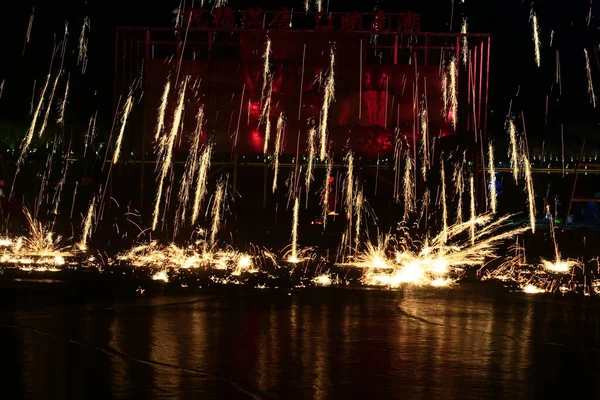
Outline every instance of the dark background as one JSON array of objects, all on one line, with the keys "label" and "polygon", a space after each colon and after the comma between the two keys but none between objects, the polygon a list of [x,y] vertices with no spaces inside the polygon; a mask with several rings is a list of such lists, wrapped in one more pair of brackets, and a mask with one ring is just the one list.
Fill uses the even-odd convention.
[{"label": "dark background", "polygon": [[[468,18],[469,32],[491,33],[492,39],[492,53],[490,95],[490,136],[503,140],[503,125],[512,98],[514,115],[525,113],[530,147],[545,139],[547,147],[560,144],[560,124],[564,124],[567,147],[578,146],[580,135],[596,135],[598,114],[591,106],[588,93],[583,48],[588,48],[593,76],[597,78],[599,65],[596,48],[598,27],[595,15],[598,6],[593,4],[591,23],[586,25],[590,4],[586,1],[537,1],[534,6],[541,27],[542,53],[542,68],[535,66],[530,17],[531,3],[523,0],[493,0],[484,2],[468,0],[464,4],[457,0],[454,6],[453,31],[460,31],[462,17]],[[179,5],[178,1],[143,3],[130,1],[87,1],[20,2],[3,5],[0,17],[0,35],[2,39],[2,61],[0,65],[0,80],[6,80],[0,104],[0,124],[14,127],[28,125],[33,80],[37,80],[36,90],[38,94],[48,69],[53,43],[62,40],[65,21],[69,22],[68,57],[65,71],[71,74],[71,87],[67,112],[67,123],[87,125],[90,113],[98,109],[100,126],[105,128],[112,118],[112,94],[115,29],[118,25],[141,26],[173,26],[174,11]],[[422,31],[450,31],[452,1],[426,0],[349,2],[338,0],[330,0],[329,10],[371,12],[377,7],[389,12],[410,11],[421,13]],[[89,16],[91,23],[88,52],[89,62],[87,72],[83,76],[76,64],[78,40],[84,16]],[[273,1],[231,1],[227,5],[239,9],[258,6],[265,10],[277,10],[284,6],[299,10],[303,9],[303,0]],[[558,87],[554,83],[556,70],[555,57],[556,48],[560,53],[562,76],[562,96],[558,96]],[[35,9],[31,41],[23,48],[32,5]],[[549,107],[547,124],[545,109],[547,94]],[[554,42],[550,48],[550,32],[554,30]]]}]

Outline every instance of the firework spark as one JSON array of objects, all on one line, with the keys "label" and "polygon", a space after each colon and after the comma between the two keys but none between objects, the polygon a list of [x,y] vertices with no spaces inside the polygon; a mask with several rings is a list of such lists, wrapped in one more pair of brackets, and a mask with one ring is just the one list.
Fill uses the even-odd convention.
[{"label": "firework spark", "polygon": [[458,195],[456,215],[456,224],[462,223],[463,211],[463,204],[464,185],[463,168],[465,164],[466,160],[466,154],[463,154],[463,159],[462,163],[457,163],[454,170],[453,177],[453,181],[455,184],[456,190],[456,194]]},{"label": "firework spark", "polygon": [[588,93],[590,96],[590,100],[594,108],[596,107],[596,97],[594,91],[592,76],[591,71],[589,58],[588,54],[587,49],[584,48],[584,52],[586,64],[586,71],[588,84],[587,89]]},{"label": "firework spark", "polygon": [[222,212],[223,203],[225,199],[225,190],[226,186],[225,181],[221,179],[217,184],[217,189],[216,193],[214,197],[213,204],[211,212],[212,222],[210,234],[210,239],[209,244],[214,245],[216,238],[218,232],[221,224]]},{"label": "firework spark", "polygon": [[164,128],[165,122],[165,115],[168,103],[171,82],[168,80],[164,87],[163,94],[161,99],[161,103],[158,110],[158,118],[156,127],[155,132],[155,141],[158,141]]},{"label": "firework spark", "polygon": [[538,22],[537,16],[533,9],[532,9],[530,14],[532,23],[533,36],[532,37],[534,45],[535,62],[539,68],[541,64],[541,51],[540,32],[540,28]]},{"label": "firework spark", "polygon": [[198,172],[196,178],[196,186],[192,213],[191,224],[195,224],[199,215],[201,205],[206,195],[207,189],[207,184],[208,172],[210,168],[213,144],[208,144],[205,148],[200,158]]},{"label": "firework spark", "polygon": [[176,236],[180,226],[185,222],[187,209],[190,195],[190,190],[194,180],[195,175],[198,169],[199,152],[200,148],[200,141],[202,137],[202,131],[204,119],[204,107],[200,105],[196,118],[197,123],[196,128],[190,139],[190,150],[186,161],[184,173],[180,184],[178,196],[179,201],[175,219],[174,232]]},{"label": "firework spark", "polygon": [[52,103],[58,83],[59,79],[62,74],[62,70],[57,73],[57,74],[52,88],[49,97],[48,101],[48,105],[46,109],[43,121],[40,129],[38,133],[38,137],[42,137],[45,130],[46,129],[49,117],[50,111],[52,107]]},{"label": "firework spark", "polygon": [[307,196],[310,190],[310,185],[313,179],[314,159],[315,158],[316,146],[315,140],[316,136],[316,130],[313,125],[310,129],[308,135],[308,164],[306,172],[306,181],[305,181]]},{"label": "firework spark", "polygon": [[159,217],[164,181],[171,167],[174,144],[179,131],[184,108],[185,92],[189,79],[189,75],[184,81],[181,86],[178,97],[178,105],[175,111],[172,125],[170,133],[166,136],[161,137],[159,145],[159,162],[160,166],[159,173],[159,185],[157,193],[153,215],[152,231],[156,230]]},{"label": "firework spark", "polygon": [[331,159],[327,159],[327,165],[326,172],[323,189],[323,198],[322,202],[323,210],[323,229],[325,229],[327,224],[327,218],[331,211],[329,208],[330,196],[331,196],[330,189],[330,184],[332,172],[333,165],[333,161]]},{"label": "firework spark", "polygon": [[519,173],[519,154],[517,144],[517,133],[513,118],[508,118],[508,130],[510,142],[509,156],[510,156],[513,172],[513,177],[516,183],[518,183]]},{"label": "firework spark", "polygon": [[86,35],[86,31],[89,32],[90,30],[90,19],[86,16],[83,22],[80,34],[78,46],[78,54],[77,65],[82,65],[82,73],[85,73],[87,67],[88,57],[87,59],[88,45],[88,39]]},{"label": "firework spark", "polygon": [[464,18],[463,21],[461,28],[462,40],[462,45],[461,52],[463,65],[466,67],[468,63],[468,56],[469,50],[468,46],[467,31],[468,27],[467,18]]},{"label": "firework spark", "polygon": [[67,82],[65,88],[65,93],[63,98],[59,105],[59,116],[57,120],[57,124],[62,125],[64,125],[65,110],[66,108],[67,101],[69,89],[70,74],[67,79]]},{"label": "firework spark", "polygon": [[299,198],[296,196],[293,211],[292,233],[291,244],[291,253],[287,261],[291,263],[299,263],[298,252],[298,235],[299,213]]},{"label": "firework spark", "polygon": [[456,59],[453,58],[450,62],[448,73],[450,77],[450,86],[449,95],[450,97],[449,102],[451,103],[452,121],[452,125],[455,130],[457,126],[458,114],[458,89],[457,85],[458,71],[456,64]]},{"label": "firework spark", "polygon": [[78,249],[82,251],[87,251],[88,242],[91,237],[91,230],[94,218],[95,210],[95,197],[91,202],[88,209],[84,223],[82,235],[81,239],[77,245]]},{"label": "firework spark", "polygon": [[329,73],[325,85],[325,92],[322,106],[320,124],[320,159],[325,160],[327,153],[326,154],[327,142],[327,129],[329,114],[329,110],[331,103],[334,99],[335,87],[334,69],[335,61],[335,53],[332,47],[330,55],[330,64]]},{"label": "firework spark", "polygon": [[447,197],[446,193],[445,172],[445,168],[443,156],[442,155],[440,168],[441,178],[441,191],[442,213],[442,243],[446,243],[448,234],[448,228]]},{"label": "firework spark", "polygon": [[421,114],[421,155],[422,159],[421,168],[422,179],[426,180],[429,167],[428,129],[428,119],[427,110],[423,106]]},{"label": "firework spark", "polygon": [[403,221],[408,221],[410,214],[414,211],[416,207],[415,190],[415,183],[413,179],[413,161],[409,154],[407,150],[405,158],[405,167],[403,183],[404,204],[404,208]]},{"label": "firework spark", "polygon": [[134,94],[130,93],[124,106],[123,109],[121,121],[121,127],[116,141],[112,160],[112,164],[116,164],[119,160],[124,133],[133,104],[133,95]]},{"label": "firework spark", "polygon": [[476,216],[475,190],[474,179],[473,173],[470,176],[470,217],[471,215],[470,224],[470,230],[471,244],[474,245],[475,241]]},{"label": "firework spark", "polygon": [[524,172],[526,183],[526,189],[528,197],[529,218],[531,227],[532,233],[535,233],[535,224],[536,220],[535,215],[536,215],[535,204],[535,199],[531,168],[531,164],[526,153],[522,155],[522,160],[524,168]]},{"label": "firework spark", "polygon": [[277,125],[277,135],[275,144],[274,159],[274,176],[273,180],[272,191],[275,192],[277,188],[277,184],[279,168],[279,156],[282,150],[281,148],[283,140],[283,136],[285,129],[285,122],[284,115],[285,114],[281,113],[278,120]]}]

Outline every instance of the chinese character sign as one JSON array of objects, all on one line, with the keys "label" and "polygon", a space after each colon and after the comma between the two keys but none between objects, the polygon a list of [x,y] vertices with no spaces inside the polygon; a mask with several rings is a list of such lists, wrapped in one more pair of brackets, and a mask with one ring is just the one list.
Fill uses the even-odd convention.
[{"label": "chinese character sign", "polygon": [[315,13],[295,12],[285,7],[278,11],[266,11],[256,8],[252,8],[244,11],[234,10],[228,7],[211,10],[206,9],[190,8],[184,14],[184,24],[189,24],[189,27],[203,29],[234,30],[256,29],[275,30],[301,29],[308,30],[329,31],[336,30],[381,33],[391,33],[395,32],[408,33],[417,33],[421,31],[420,20],[420,14],[410,12],[398,13],[386,13],[382,10],[372,13],[360,13],[356,12],[344,13],[330,13],[323,11]]}]

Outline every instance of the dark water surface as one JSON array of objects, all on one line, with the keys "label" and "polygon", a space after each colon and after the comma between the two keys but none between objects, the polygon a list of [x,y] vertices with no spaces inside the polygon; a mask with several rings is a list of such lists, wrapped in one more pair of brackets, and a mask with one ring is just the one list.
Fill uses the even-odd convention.
[{"label": "dark water surface", "polygon": [[344,399],[423,398],[427,399],[526,398],[599,398],[600,311],[587,300],[493,292],[481,286],[446,290],[414,289],[391,291],[340,289],[314,289],[290,292],[261,291],[194,295],[148,296],[99,302],[68,299],[49,305],[30,302],[2,307],[0,325],[2,398],[61,399],[65,398],[216,399],[254,398],[307,399]]}]

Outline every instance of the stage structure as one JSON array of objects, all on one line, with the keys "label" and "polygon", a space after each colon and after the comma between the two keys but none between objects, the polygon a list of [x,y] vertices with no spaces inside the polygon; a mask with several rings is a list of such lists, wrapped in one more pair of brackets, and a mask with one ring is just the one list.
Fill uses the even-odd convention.
[{"label": "stage structure", "polygon": [[[181,141],[177,140],[179,153],[187,150],[187,137],[195,128],[195,119],[198,107],[203,104],[206,118],[204,137],[216,143],[216,152],[247,156],[256,155],[261,166],[265,128],[259,121],[264,99],[262,91],[266,44],[270,39],[269,67],[272,79],[271,119],[274,133],[276,120],[282,112],[286,121],[282,153],[304,155],[309,128],[320,123],[325,81],[329,73],[331,51],[335,54],[335,98],[330,107],[327,130],[331,143],[330,154],[339,158],[350,149],[364,158],[392,160],[398,134],[404,151],[409,151],[419,162],[418,149],[422,134],[422,114],[427,110],[427,139],[433,143],[441,136],[455,136],[469,149],[474,161],[480,158],[486,142],[490,44],[489,34],[420,32],[420,15],[412,13],[304,13],[285,9],[273,12],[257,10],[236,11],[228,8],[219,8],[214,10],[190,9],[182,16],[180,26],[165,28],[119,27],[116,36],[115,73],[115,107],[120,96],[126,96],[130,86],[141,76],[144,97],[132,123],[130,147],[146,149],[138,153],[144,163],[153,148],[154,130],[164,86],[169,78],[173,84],[189,76],[195,89],[188,91]],[[443,76],[449,90],[448,69],[453,59],[456,63],[457,113],[456,124],[452,123],[454,109],[444,104]]]}]

